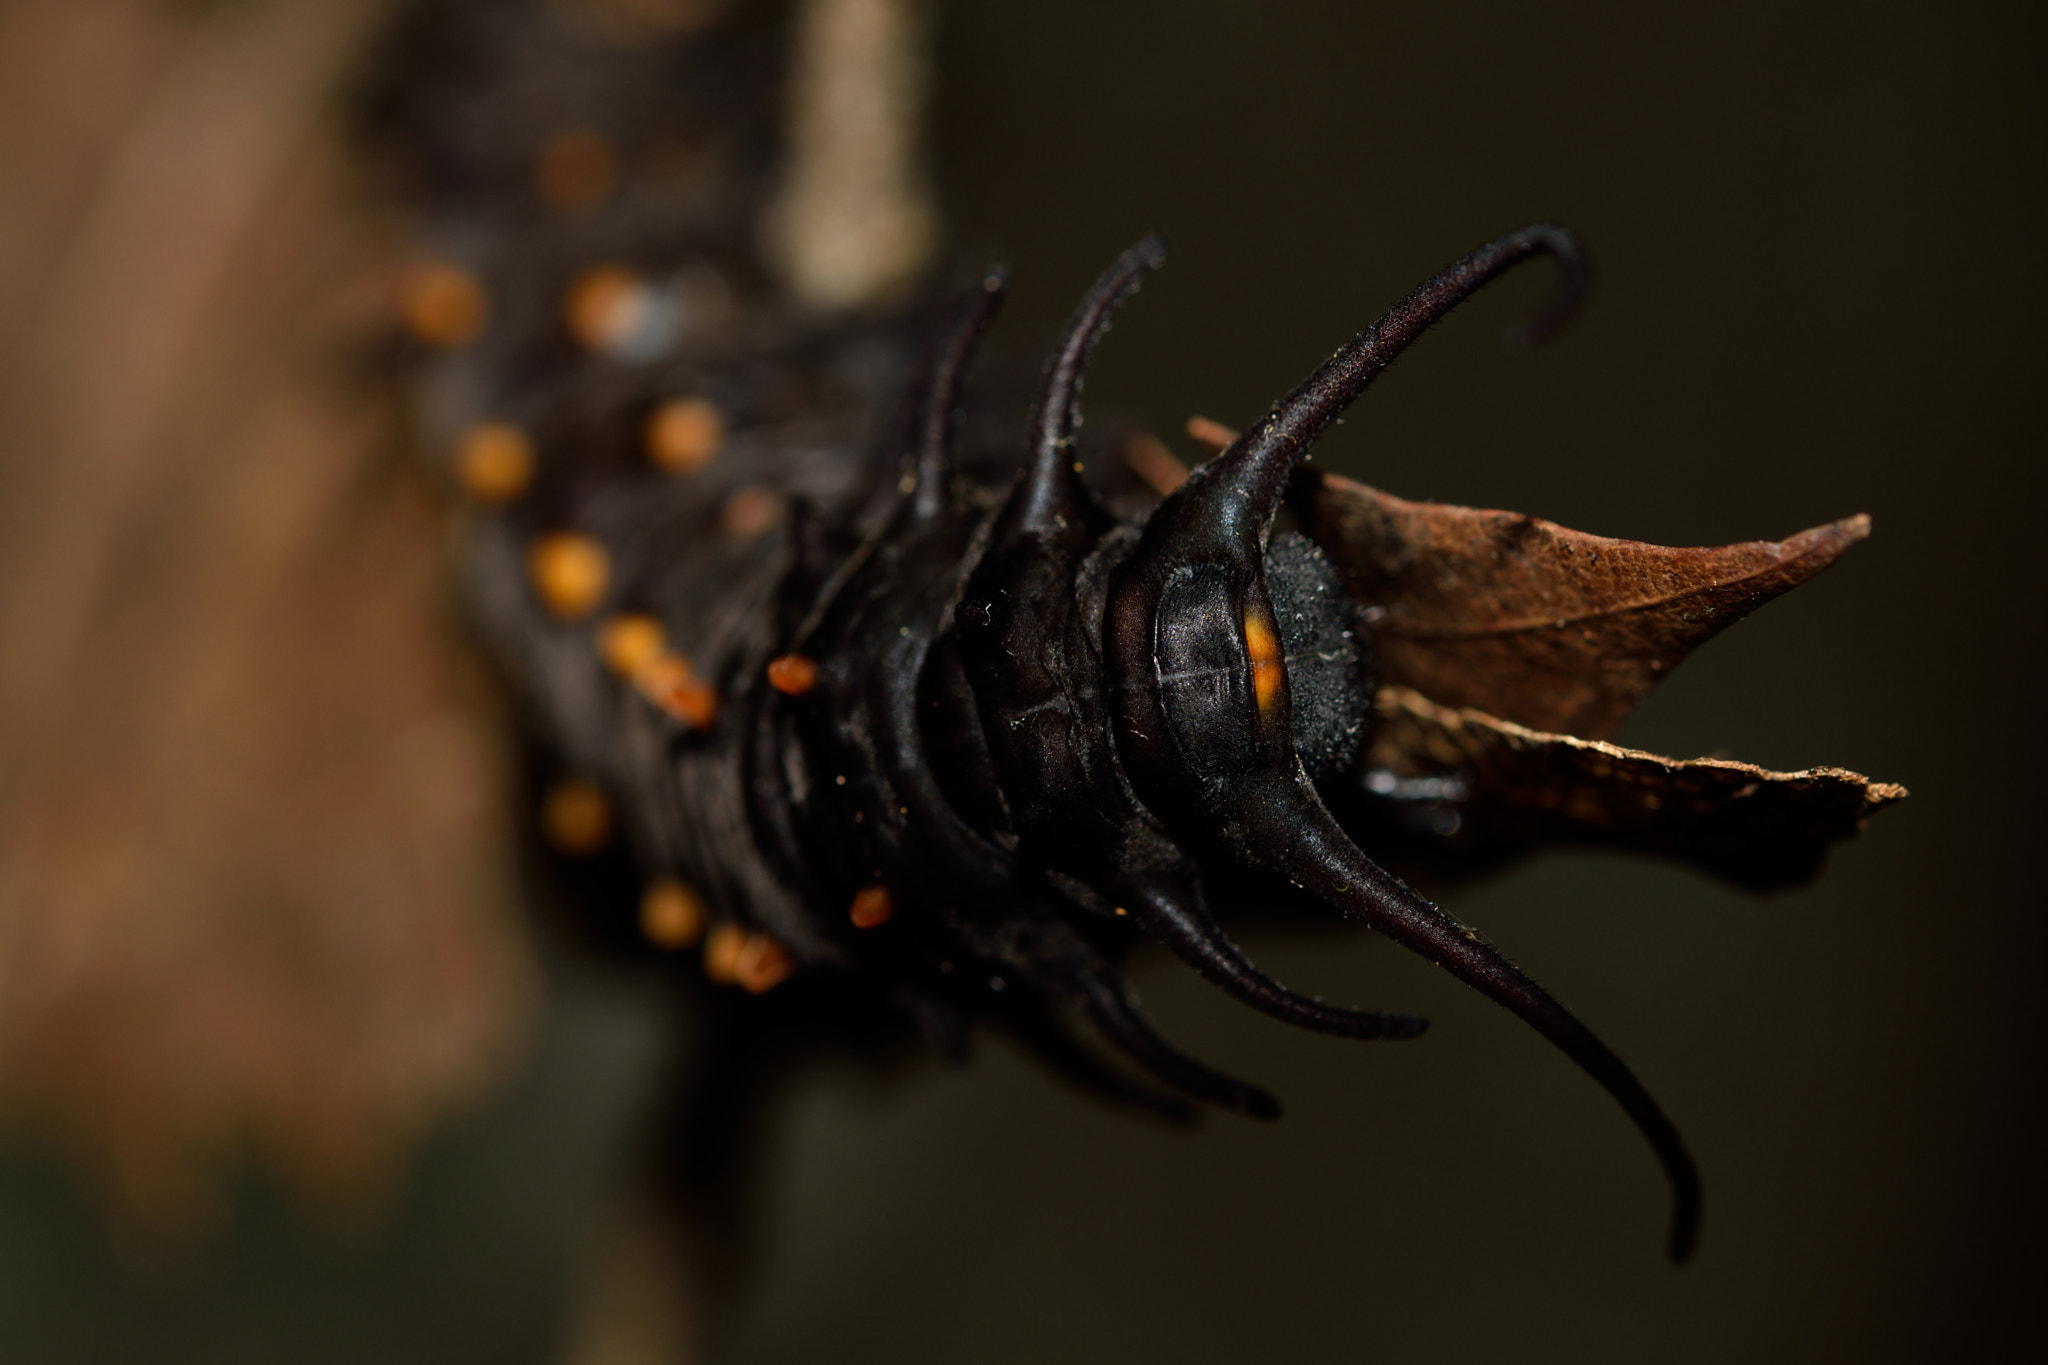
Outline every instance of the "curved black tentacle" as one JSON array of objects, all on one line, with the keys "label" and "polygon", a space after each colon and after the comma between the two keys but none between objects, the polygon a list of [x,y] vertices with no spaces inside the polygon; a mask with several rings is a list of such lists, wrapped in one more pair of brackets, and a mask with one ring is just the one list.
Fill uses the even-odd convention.
[{"label": "curved black tentacle", "polygon": [[1292,471],[1316,439],[1416,338],[1477,290],[1520,263],[1545,253],[1559,260],[1567,280],[1558,297],[1529,327],[1530,340],[1546,336],[1564,324],[1579,306],[1590,271],[1576,238],[1563,228],[1535,224],[1484,245],[1436,274],[1351,340],[1215,460],[1195,473],[1177,496],[1209,513],[1185,524],[1206,530],[1210,545],[1186,544],[1186,551],[1229,550],[1248,560],[1262,548]]},{"label": "curved black tentacle", "polygon": [[1262,1014],[1305,1029],[1348,1038],[1400,1040],[1418,1036],[1427,1029],[1427,1020],[1408,1014],[1368,1012],[1327,1005],[1284,986],[1257,968],[1224,933],[1200,902],[1199,891],[1174,893],[1156,877],[1125,877],[1117,888],[1121,903],[1138,924],[1206,980]]},{"label": "curved black tentacle", "polygon": [[1006,298],[1009,286],[1009,268],[1001,265],[990,267],[954,308],[952,321],[922,357],[904,404],[906,416],[895,435],[902,472],[914,484],[909,499],[897,503],[895,513],[868,532],[811,594],[809,605],[786,642],[790,649],[804,649],[847,583],[860,573],[889,534],[896,518],[907,515],[913,524],[928,524],[943,514],[957,433],[960,392],[979,345]]},{"label": "curved black tentacle", "polygon": [[1005,510],[998,537],[1051,528],[1059,517],[1078,520],[1077,512],[1094,504],[1074,467],[1071,452],[1074,432],[1078,424],[1082,378],[1090,355],[1106,330],[1116,309],[1137,289],[1146,275],[1164,265],[1167,251],[1163,237],[1152,233],[1125,251],[1096,281],[1070,319],[1048,369],[1027,428],[1027,467]]},{"label": "curved black tentacle", "polygon": [[1113,1105],[1180,1127],[1193,1126],[1200,1112],[1181,1098],[1139,1084],[1104,1062],[1097,1054],[1081,1044],[1041,1002],[1034,1001],[1024,1007],[1013,1007],[1002,1019],[1028,1051],[1061,1076]]},{"label": "curved black tentacle", "polygon": [[1477,931],[1463,925],[1382,869],[1356,847],[1306,784],[1276,779],[1245,783],[1227,813],[1244,852],[1332,905],[1426,957],[1530,1024],[1606,1089],[1635,1123],[1664,1167],[1672,1187],[1674,1205],[1668,1246],[1672,1260],[1683,1260],[1695,1245],[1700,1217],[1700,1184],[1697,1171],[1676,1129],[1627,1066],[1543,988],[1508,961]]},{"label": "curved black tentacle", "polygon": [[926,359],[918,382],[916,408],[920,420],[911,475],[916,481],[911,515],[918,521],[931,521],[944,513],[959,416],[960,392],[968,369],[986,331],[1007,296],[1010,275],[1006,266],[991,267],[957,307],[954,319]]},{"label": "curved black tentacle", "polygon": [[1096,869],[1113,865],[1128,823],[1140,814],[1115,775],[1094,647],[1087,628],[1077,620],[1076,577],[1080,564],[1112,524],[1074,472],[1070,451],[1083,369],[1114,311],[1164,259],[1164,244],[1154,235],[1129,248],[1096,280],[1070,320],[1032,410],[1025,470],[1006,500],[961,598],[953,636],[970,674],[987,742],[1012,813],[1033,854],[1055,868],[1096,882]]},{"label": "curved black tentacle", "polygon": [[1574,235],[1565,229],[1549,225],[1536,225],[1526,231],[1544,231],[1554,235],[1549,252],[1559,269],[1560,279],[1550,299],[1533,315],[1503,330],[1503,341],[1512,348],[1525,349],[1546,343],[1570,325],[1583,309],[1591,291],[1594,273],[1591,260]]},{"label": "curved black tentacle", "polygon": [[1263,1089],[1216,1072],[1178,1050],[1157,1033],[1129,999],[1121,983],[1088,976],[1080,983],[1088,1016],[1105,1037],[1161,1081],[1189,1095],[1245,1116],[1267,1120],[1277,1119],[1282,1111],[1277,1099]]}]

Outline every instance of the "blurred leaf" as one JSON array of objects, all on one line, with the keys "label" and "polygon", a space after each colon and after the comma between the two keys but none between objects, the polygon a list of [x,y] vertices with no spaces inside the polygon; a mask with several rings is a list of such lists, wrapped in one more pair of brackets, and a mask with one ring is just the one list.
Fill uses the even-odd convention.
[{"label": "blurred leaf", "polygon": [[[34,0],[0,11],[0,52],[32,76],[0,94],[0,228],[0,456],[0,933],[0,1098],[71,1137],[134,1215],[182,1225],[206,1213],[214,1162],[248,1144],[318,1193],[346,1194],[384,1172],[406,1140],[492,1078],[517,1037],[531,971],[510,908],[504,758],[486,694],[451,643],[445,585],[446,516],[392,460],[392,414],[339,363],[354,339],[382,325],[383,253],[356,212],[325,103],[379,7],[377,0],[279,0],[182,12],[159,4]],[[30,158],[23,128],[66,134],[67,145]]]}]

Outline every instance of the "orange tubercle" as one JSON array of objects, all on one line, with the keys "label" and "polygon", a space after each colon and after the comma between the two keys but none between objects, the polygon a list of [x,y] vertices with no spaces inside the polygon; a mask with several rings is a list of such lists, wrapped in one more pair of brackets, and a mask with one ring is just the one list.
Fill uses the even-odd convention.
[{"label": "orange tubercle", "polygon": [[850,908],[849,917],[854,926],[861,929],[874,928],[890,920],[894,913],[893,896],[885,886],[871,885],[857,893]]},{"label": "orange tubercle", "polygon": [[612,831],[613,819],[610,801],[596,784],[584,779],[569,779],[557,783],[548,790],[542,808],[542,831],[547,842],[558,851],[573,856],[588,856],[601,850],[608,842]]},{"label": "orange tubercle", "polygon": [[652,884],[645,890],[640,907],[640,926],[645,937],[656,947],[670,951],[683,950],[693,945],[702,937],[705,914],[701,899],[692,891],[675,879],[663,879]]},{"label": "orange tubercle", "polygon": [[665,634],[661,623],[650,615],[631,613],[610,616],[601,623],[597,632],[597,646],[601,658],[616,675],[630,678],[662,656],[665,650]]},{"label": "orange tubercle", "polygon": [[791,653],[772,660],[767,667],[767,680],[776,690],[791,696],[804,696],[817,685],[818,669],[815,661],[800,653]]},{"label": "orange tubercle", "polygon": [[747,932],[736,924],[726,923],[714,927],[705,941],[703,953],[703,967],[708,978],[719,984],[732,984],[737,978],[737,969],[741,956],[746,949],[748,938]]},{"label": "orange tubercle", "polygon": [[421,344],[446,349],[460,348],[475,340],[486,324],[489,310],[488,297],[482,285],[472,273],[448,262],[432,261],[420,263],[407,272],[400,286],[399,312],[405,331]]},{"label": "orange tubercle", "polygon": [[458,443],[455,458],[455,473],[465,492],[476,502],[494,506],[506,504],[520,496],[530,484],[535,461],[533,443],[521,429],[502,422],[483,422],[469,428]]},{"label": "orange tubercle", "polygon": [[772,989],[790,976],[794,969],[794,962],[786,948],[773,938],[762,934],[753,934],[748,936],[733,965],[734,979],[747,993],[759,995]]},{"label": "orange tubercle", "polygon": [[563,321],[569,322],[569,334],[589,349],[608,354],[629,346],[641,324],[651,296],[646,281],[623,266],[595,266],[576,277],[563,304]]},{"label": "orange tubercle", "polygon": [[1267,714],[1278,700],[1285,680],[1280,644],[1271,619],[1259,613],[1247,613],[1244,622],[1246,639],[1256,703],[1261,714]]},{"label": "orange tubercle", "polygon": [[605,549],[589,536],[564,531],[539,537],[528,552],[528,575],[543,605],[560,620],[575,620],[586,616],[600,604],[609,585],[610,561]]},{"label": "orange tubercle", "polygon": [[725,420],[716,405],[702,399],[677,398],[663,403],[649,417],[644,434],[648,457],[657,467],[677,473],[692,473],[706,466],[716,455],[725,438]]},{"label": "orange tubercle", "polygon": [[775,939],[765,934],[751,933],[737,925],[726,923],[714,928],[705,942],[703,964],[707,977],[720,984],[735,984],[752,994],[762,994],[772,989],[793,974],[795,963],[787,949]]},{"label": "orange tubercle", "polygon": [[715,719],[719,708],[719,698],[716,690],[706,683],[692,681],[674,689],[664,704],[664,708],[677,718],[699,730],[707,729]]},{"label": "orange tubercle", "polygon": [[715,689],[695,677],[687,660],[673,653],[663,653],[635,671],[633,676],[636,687],[650,702],[670,716],[700,730],[708,728],[716,717],[719,707],[719,698]]}]

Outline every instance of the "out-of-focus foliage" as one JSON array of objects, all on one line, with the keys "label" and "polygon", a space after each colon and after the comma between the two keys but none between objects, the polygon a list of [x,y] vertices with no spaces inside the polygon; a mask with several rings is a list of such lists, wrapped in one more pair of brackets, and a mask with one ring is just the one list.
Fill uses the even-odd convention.
[{"label": "out-of-focus foliage", "polygon": [[374,334],[388,293],[377,233],[352,201],[335,114],[337,86],[384,7],[372,0],[281,0],[192,8],[123,0],[15,0],[0,7],[0,1090],[10,1115],[57,1127],[105,1173],[129,1213],[176,1225],[204,1210],[216,1159],[252,1144],[319,1193],[373,1181],[402,1141],[483,1083],[508,1054],[528,979],[523,949],[506,916],[500,743],[452,641],[439,510],[391,455],[391,418],[370,387],[348,377],[349,342]]}]

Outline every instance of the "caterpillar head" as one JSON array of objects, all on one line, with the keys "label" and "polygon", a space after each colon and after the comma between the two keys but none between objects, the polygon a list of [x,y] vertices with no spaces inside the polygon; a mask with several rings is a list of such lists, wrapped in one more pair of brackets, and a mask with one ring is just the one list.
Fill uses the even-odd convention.
[{"label": "caterpillar head", "polygon": [[[1106,273],[1077,314],[1050,371],[1032,423],[1030,457],[963,600],[964,643],[999,771],[1041,860],[1131,915],[1208,977],[1259,1008],[1309,1027],[1363,1037],[1411,1037],[1422,1020],[1330,1008],[1285,990],[1247,963],[1210,920],[1186,849],[1224,850],[1421,953],[1528,1021],[1607,1087],[1649,1140],[1674,1185],[1673,1257],[1689,1251],[1698,1221],[1698,1179],[1675,1130],[1632,1074],[1595,1036],[1489,943],[1379,867],[1347,834],[1319,797],[1314,782],[1354,761],[1369,711],[1368,645],[1349,623],[1329,565],[1303,541],[1273,543],[1273,524],[1290,480],[1316,438],[1413,339],[1474,291],[1527,258],[1549,254],[1566,274],[1559,300],[1521,332],[1525,341],[1548,335],[1576,310],[1588,272],[1577,242],[1562,229],[1537,225],[1483,246],[1423,285],[1342,349],[1150,515],[1134,545],[1106,554],[1108,521],[1083,488],[1069,453],[1081,370],[1111,311],[1164,256],[1156,238],[1139,244]],[[1086,598],[1091,567],[1103,574],[1100,617],[1049,600],[1047,585],[1076,582]]]}]

